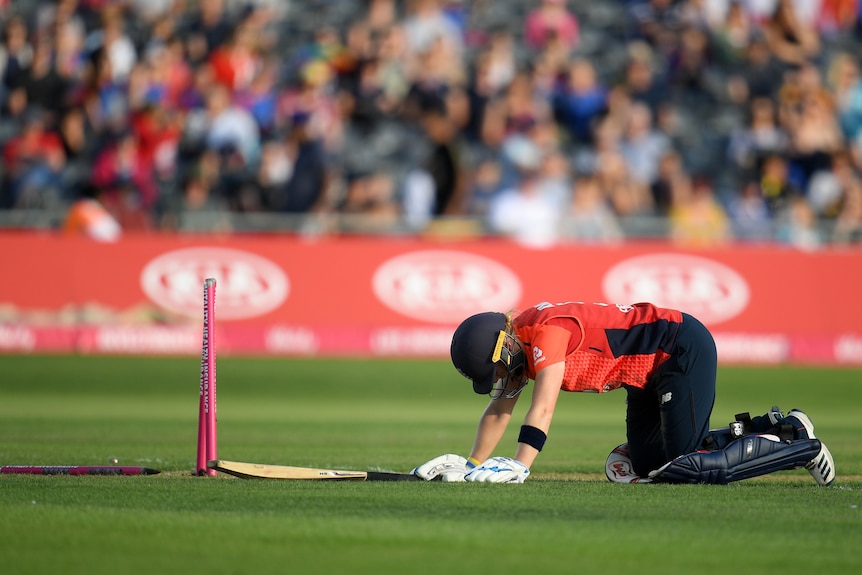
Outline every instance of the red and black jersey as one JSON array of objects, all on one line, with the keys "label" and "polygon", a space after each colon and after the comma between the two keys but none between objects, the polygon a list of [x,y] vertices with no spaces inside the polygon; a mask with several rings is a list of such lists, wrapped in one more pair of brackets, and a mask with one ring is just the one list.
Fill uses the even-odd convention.
[{"label": "red and black jersey", "polygon": [[644,303],[629,305],[575,302],[551,303],[543,302],[518,314],[513,320],[516,335],[524,344],[528,375],[532,380],[545,366],[565,361],[565,372],[561,388],[566,391],[606,392],[626,385],[643,388],[657,367],[667,360],[673,347],[682,317],[681,312]]}]

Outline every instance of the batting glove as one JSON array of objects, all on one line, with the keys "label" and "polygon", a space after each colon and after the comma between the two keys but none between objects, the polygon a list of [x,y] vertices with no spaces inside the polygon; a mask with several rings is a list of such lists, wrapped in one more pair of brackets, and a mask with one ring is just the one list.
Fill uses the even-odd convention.
[{"label": "batting glove", "polygon": [[473,466],[465,457],[454,454],[445,454],[435,458],[416,468],[411,472],[416,476],[429,481],[441,476],[442,481],[447,482],[460,482],[464,481],[464,476],[470,471]]},{"label": "batting glove", "polygon": [[512,483],[523,483],[530,474],[530,470],[524,464],[517,460],[506,457],[493,457],[488,459],[465,476],[465,480],[471,482]]}]

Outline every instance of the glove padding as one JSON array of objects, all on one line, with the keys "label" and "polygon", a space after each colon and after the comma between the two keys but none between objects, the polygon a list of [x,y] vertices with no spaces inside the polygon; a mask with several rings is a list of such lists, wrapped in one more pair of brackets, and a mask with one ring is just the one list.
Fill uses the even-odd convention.
[{"label": "glove padding", "polygon": [[444,454],[429,461],[414,469],[411,473],[425,480],[433,480],[439,476],[445,482],[463,482],[465,476],[472,468],[465,457],[455,454]]},{"label": "glove padding", "polygon": [[524,464],[517,460],[506,457],[493,457],[488,459],[480,465],[472,470],[465,476],[465,480],[471,482],[512,483],[523,483],[530,474],[530,470]]}]

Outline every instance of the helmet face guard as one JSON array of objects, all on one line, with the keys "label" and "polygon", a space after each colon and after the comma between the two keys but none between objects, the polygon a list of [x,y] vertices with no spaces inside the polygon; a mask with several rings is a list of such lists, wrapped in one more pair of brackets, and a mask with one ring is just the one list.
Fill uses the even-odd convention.
[{"label": "helmet face guard", "polygon": [[507,320],[506,315],[498,312],[486,312],[471,316],[460,324],[453,335],[450,351],[453,364],[460,374],[471,380],[474,392],[481,395],[490,395],[492,399],[515,398],[527,382],[524,350],[522,345],[515,336],[506,332]]},{"label": "helmet face guard", "polygon": [[501,399],[508,399],[516,397],[526,385],[528,381],[525,370],[523,347],[515,337],[501,330],[498,335],[491,360],[493,364],[497,367],[496,378],[493,382],[489,394],[492,400]]}]

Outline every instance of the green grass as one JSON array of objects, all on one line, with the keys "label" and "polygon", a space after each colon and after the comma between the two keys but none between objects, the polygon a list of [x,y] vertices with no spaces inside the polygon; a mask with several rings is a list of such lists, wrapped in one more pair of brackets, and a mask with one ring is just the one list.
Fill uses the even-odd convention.
[{"label": "green grass", "polygon": [[[0,464],[99,465],[117,456],[121,464],[154,466],[164,473],[147,477],[76,477],[0,476],[0,557],[5,571],[18,574],[206,571],[210,573],[435,573],[492,571],[496,573],[723,573],[753,570],[855,574],[862,570],[858,544],[862,537],[862,422],[857,412],[862,398],[862,371],[849,369],[721,367],[713,426],[724,425],[738,412],[762,413],[773,404],[806,409],[835,456],[839,477],[831,488],[818,488],[804,469],[723,486],[615,485],[604,480],[603,461],[611,448],[624,440],[624,392],[603,395],[563,394],[546,448],[525,485],[255,481],[191,477],[195,457],[198,363],[194,358],[156,358],[0,356]],[[405,471],[443,452],[467,452],[485,399],[474,395],[446,361],[250,359],[224,357],[218,363],[219,454],[221,458],[292,465]],[[512,455],[518,425],[508,430],[498,454]]]}]

